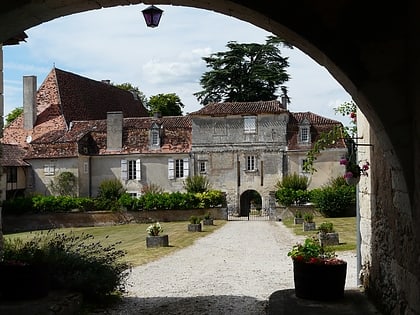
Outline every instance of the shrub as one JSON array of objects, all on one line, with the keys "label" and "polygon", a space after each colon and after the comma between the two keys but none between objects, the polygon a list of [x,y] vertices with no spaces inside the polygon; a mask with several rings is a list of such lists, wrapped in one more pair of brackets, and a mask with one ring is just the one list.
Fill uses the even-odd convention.
[{"label": "shrub", "polygon": [[44,264],[48,266],[51,279],[51,285],[53,289],[74,291],[82,293],[85,301],[99,301],[110,295],[124,293],[126,288],[126,280],[131,270],[131,265],[121,260],[125,255],[124,251],[117,249],[118,242],[104,247],[100,242],[95,242],[92,235],[84,234],[77,236],[72,233],[68,234],[60,234],[50,231],[46,233],[41,233],[26,241],[19,238],[13,239],[5,239],[4,250],[4,260],[16,260],[33,264]]},{"label": "shrub", "polygon": [[191,216],[189,220],[190,222],[190,224],[200,224],[202,219],[200,217],[196,216]]},{"label": "shrub", "polygon": [[311,195],[311,199],[316,209],[318,209],[323,216],[328,217],[337,217],[344,216],[350,207],[355,207],[356,199],[355,186],[344,185],[342,186],[328,186],[321,188],[312,190]]},{"label": "shrub", "polygon": [[20,197],[8,200],[4,200],[2,204],[2,214],[5,215],[16,215],[34,211],[32,198],[30,197]]},{"label": "shrub", "polygon": [[277,202],[285,206],[296,205],[301,205],[307,203],[310,199],[310,194],[307,190],[308,185],[309,181],[307,177],[303,176],[293,173],[294,174],[284,176],[281,181],[278,181],[275,186],[277,190],[276,189],[275,195]]},{"label": "shrub", "polygon": [[322,233],[331,233],[335,232],[334,229],[333,223],[331,222],[323,222],[319,225],[318,230]]},{"label": "shrub", "polygon": [[71,172],[66,171],[59,174],[56,179],[52,180],[51,181],[49,186],[53,194],[61,196],[76,196],[77,192],[77,177]]},{"label": "shrub", "polygon": [[150,236],[157,236],[164,231],[163,230],[163,229],[159,222],[156,222],[152,224],[146,229],[147,234]]},{"label": "shrub", "polygon": [[187,192],[192,193],[202,193],[207,191],[210,189],[210,185],[209,181],[207,177],[202,175],[196,175],[191,177],[187,177],[185,181],[184,182],[184,188]]},{"label": "shrub", "polygon": [[143,194],[150,193],[163,193],[164,191],[159,185],[151,183],[151,184],[144,185],[141,190],[142,195]]},{"label": "shrub", "polygon": [[122,184],[119,180],[115,179],[108,179],[110,180],[106,180],[102,181],[99,187],[98,194],[98,198],[107,200],[111,201],[115,201],[118,200],[125,191],[125,190]]},{"label": "shrub", "polygon": [[312,213],[308,212],[306,213],[304,213],[303,217],[305,222],[309,223],[313,223],[314,215]]}]

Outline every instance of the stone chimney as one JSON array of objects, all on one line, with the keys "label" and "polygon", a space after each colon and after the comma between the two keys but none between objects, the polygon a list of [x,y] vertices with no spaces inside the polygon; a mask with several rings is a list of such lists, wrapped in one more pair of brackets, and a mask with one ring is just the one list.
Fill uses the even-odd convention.
[{"label": "stone chimney", "polygon": [[288,104],[288,98],[286,94],[282,94],[281,97],[281,106],[285,109],[287,110]]},{"label": "stone chimney", "polygon": [[23,76],[23,100],[24,122],[24,130],[32,130],[36,122],[37,114],[36,102],[37,84],[37,80],[36,76]]},{"label": "stone chimney", "polygon": [[108,112],[107,115],[107,150],[111,151],[122,150],[122,142],[123,120],[123,111],[117,111],[115,112]]}]

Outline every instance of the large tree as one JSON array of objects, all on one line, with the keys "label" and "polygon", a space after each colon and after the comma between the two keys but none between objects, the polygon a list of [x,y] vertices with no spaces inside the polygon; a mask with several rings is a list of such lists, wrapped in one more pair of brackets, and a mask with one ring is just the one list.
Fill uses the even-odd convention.
[{"label": "large tree", "polygon": [[174,93],[167,94],[160,94],[150,97],[148,105],[149,105],[149,114],[152,115],[159,112],[162,116],[178,116],[182,115],[182,109],[184,106],[179,97]]},{"label": "large tree", "polygon": [[228,51],[215,53],[203,58],[207,65],[211,70],[203,74],[200,81],[203,90],[194,94],[199,102],[204,105],[213,102],[222,102],[227,101],[232,102],[269,100],[278,99],[276,94],[280,88],[283,94],[287,94],[287,88],[281,85],[290,79],[289,74],[285,71],[289,65],[287,57],[282,57],[279,47],[282,46],[292,49],[292,46],[278,37],[268,36],[265,44],[250,43],[246,44],[242,44],[232,41],[227,44]]}]

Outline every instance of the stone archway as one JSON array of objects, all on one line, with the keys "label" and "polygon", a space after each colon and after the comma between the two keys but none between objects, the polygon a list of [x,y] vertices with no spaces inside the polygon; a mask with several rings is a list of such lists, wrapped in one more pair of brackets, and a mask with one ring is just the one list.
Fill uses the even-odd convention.
[{"label": "stone archway", "polygon": [[260,194],[255,190],[246,190],[241,194],[240,199],[240,204],[239,215],[242,217],[249,217],[250,213],[254,210],[256,211],[260,211],[262,207],[262,199]]},{"label": "stone archway", "polygon": [[[377,195],[371,199],[373,221],[369,223],[372,229],[372,237],[366,240],[375,250],[370,261],[365,262],[371,266],[366,285],[368,290],[389,314],[409,314],[420,313],[420,268],[418,263],[420,231],[417,227],[420,223],[420,191],[419,187],[420,167],[417,161],[420,157],[420,109],[418,105],[420,98],[420,79],[417,74],[420,67],[420,5],[415,1],[389,2],[376,3],[356,0],[299,2],[294,0],[286,0],[279,2],[251,2],[239,0],[227,1],[223,0],[205,1],[180,0],[176,1],[148,1],[146,3],[182,5],[211,10],[244,20],[282,37],[323,65],[353,98],[369,122],[374,139],[364,139],[376,144],[372,162],[371,190]],[[65,15],[106,7],[141,3],[137,1],[112,0],[108,1],[63,0],[58,3],[54,0],[37,1],[33,0],[24,1],[6,0],[0,6],[0,43],[29,28]]]}]

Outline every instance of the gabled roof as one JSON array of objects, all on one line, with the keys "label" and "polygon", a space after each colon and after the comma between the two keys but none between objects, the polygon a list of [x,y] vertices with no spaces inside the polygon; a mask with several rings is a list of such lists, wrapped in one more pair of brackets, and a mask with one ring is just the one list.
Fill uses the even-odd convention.
[{"label": "gabled roof", "polygon": [[[287,141],[289,150],[297,150],[301,149],[308,150],[308,144],[301,144],[298,142],[299,132],[299,126],[303,124],[307,125],[308,121],[310,125],[310,130],[312,147],[314,142],[317,141],[322,133],[330,131],[334,126],[342,126],[341,122],[318,115],[311,112],[298,112],[294,113],[290,112],[289,115],[289,121],[287,127]],[[346,145],[344,139],[339,139],[335,144],[330,146],[330,148],[346,148]]]},{"label": "gabled roof", "polygon": [[234,102],[214,103],[210,103],[199,110],[190,114],[190,115],[195,116],[215,116],[238,115],[252,115],[268,113],[273,114],[287,113],[287,109],[283,108],[280,102],[276,100],[271,101],[245,102]]},{"label": "gabled roof", "polygon": [[37,118],[34,128],[31,130],[25,130],[23,126],[23,114],[5,128],[2,143],[19,144],[23,147],[27,146],[26,142],[29,136],[32,142],[39,138],[47,135],[53,139],[58,137],[67,131],[73,121],[106,119],[107,111],[122,111],[125,117],[142,117],[149,116],[141,101],[135,98],[131,92],[120,89],[109,84],[93,80],[68,72],[55,68],[53,68],[42,83],[36,94]]},{"label": "gabled roof", "polygon": [[141,101],[130,92],[116,87],[108,83],[97,81],[55,68],[50,74],[54,72],[56,77],[63,115],[67,124],[80,119],[87,120],[91,120],[106,119],[107,112],[118,111],[122,111],[124,117],[142,117],[149,116]]}]

